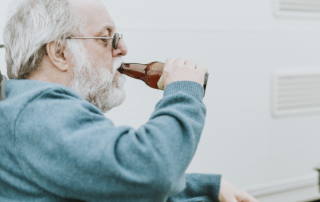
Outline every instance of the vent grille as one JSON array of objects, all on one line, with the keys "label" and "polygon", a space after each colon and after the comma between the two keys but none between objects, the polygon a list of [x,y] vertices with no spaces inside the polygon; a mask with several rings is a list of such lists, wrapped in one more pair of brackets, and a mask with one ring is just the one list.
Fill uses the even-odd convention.
[{"label": "vent grille", "polygon": [[275,0],[276,4],[275,6],[276,8],[276,14],[282,16],[284,15],[289,16],[302,16],[319,17],[320,19],[320,0]]},{"label": "vent grille", "polygon": [[320,112],[320,70],[312,70],[306,71],[304,70],[298,71],[297,70],[293,72],[285,71],[279,72],[279,71],[274,74],[273,91],[273,112],[275,116],[306,113],[315,112]]}]

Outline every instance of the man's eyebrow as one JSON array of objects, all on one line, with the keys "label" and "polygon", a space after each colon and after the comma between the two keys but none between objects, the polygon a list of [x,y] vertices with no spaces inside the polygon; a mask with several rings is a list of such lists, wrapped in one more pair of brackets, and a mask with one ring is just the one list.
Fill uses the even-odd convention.
[{"label": "man's eyebrow", "polygon": [[109,37],[111,32],[112,33],[114,29],[114,27],[112,26],[106,25],[108,26],[103,27],[103,28],[97,35],[98,37],[105,34],[103,33],[106,31],[108,31],[108,35]]}]

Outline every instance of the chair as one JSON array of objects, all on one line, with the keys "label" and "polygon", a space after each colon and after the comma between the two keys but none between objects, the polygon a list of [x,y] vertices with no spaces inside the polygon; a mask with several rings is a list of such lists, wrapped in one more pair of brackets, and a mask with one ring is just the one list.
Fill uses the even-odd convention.
[{"label": "chair", "polygon": [[4,100],[6,98],[5,93],[5,89],[4,89],[6,81],[7,81],[7,78],[1,74],[1,70],[0,72],[0,101]]}]

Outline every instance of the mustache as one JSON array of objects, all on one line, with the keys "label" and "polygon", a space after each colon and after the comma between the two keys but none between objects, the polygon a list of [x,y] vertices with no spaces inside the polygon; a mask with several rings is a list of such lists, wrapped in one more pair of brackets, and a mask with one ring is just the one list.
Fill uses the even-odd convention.
[{"label": "mustache", "polygon": [[124,58],[122,57],[117,57],[113,59],[112,66],[112,70],[113,72],[111,73],[115,74],[117,70],[122,64],[123,62],[124,64]]}]

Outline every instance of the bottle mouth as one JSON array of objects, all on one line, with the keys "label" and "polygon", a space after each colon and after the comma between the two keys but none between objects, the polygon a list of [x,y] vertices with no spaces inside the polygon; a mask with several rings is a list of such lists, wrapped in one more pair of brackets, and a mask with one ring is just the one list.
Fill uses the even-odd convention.
[{"label": "bottle mouth", "polygon": [[118,71],[122,74],[123,69],[125,65],[125,63],[122,63],[118,69],[116,70]]}]

